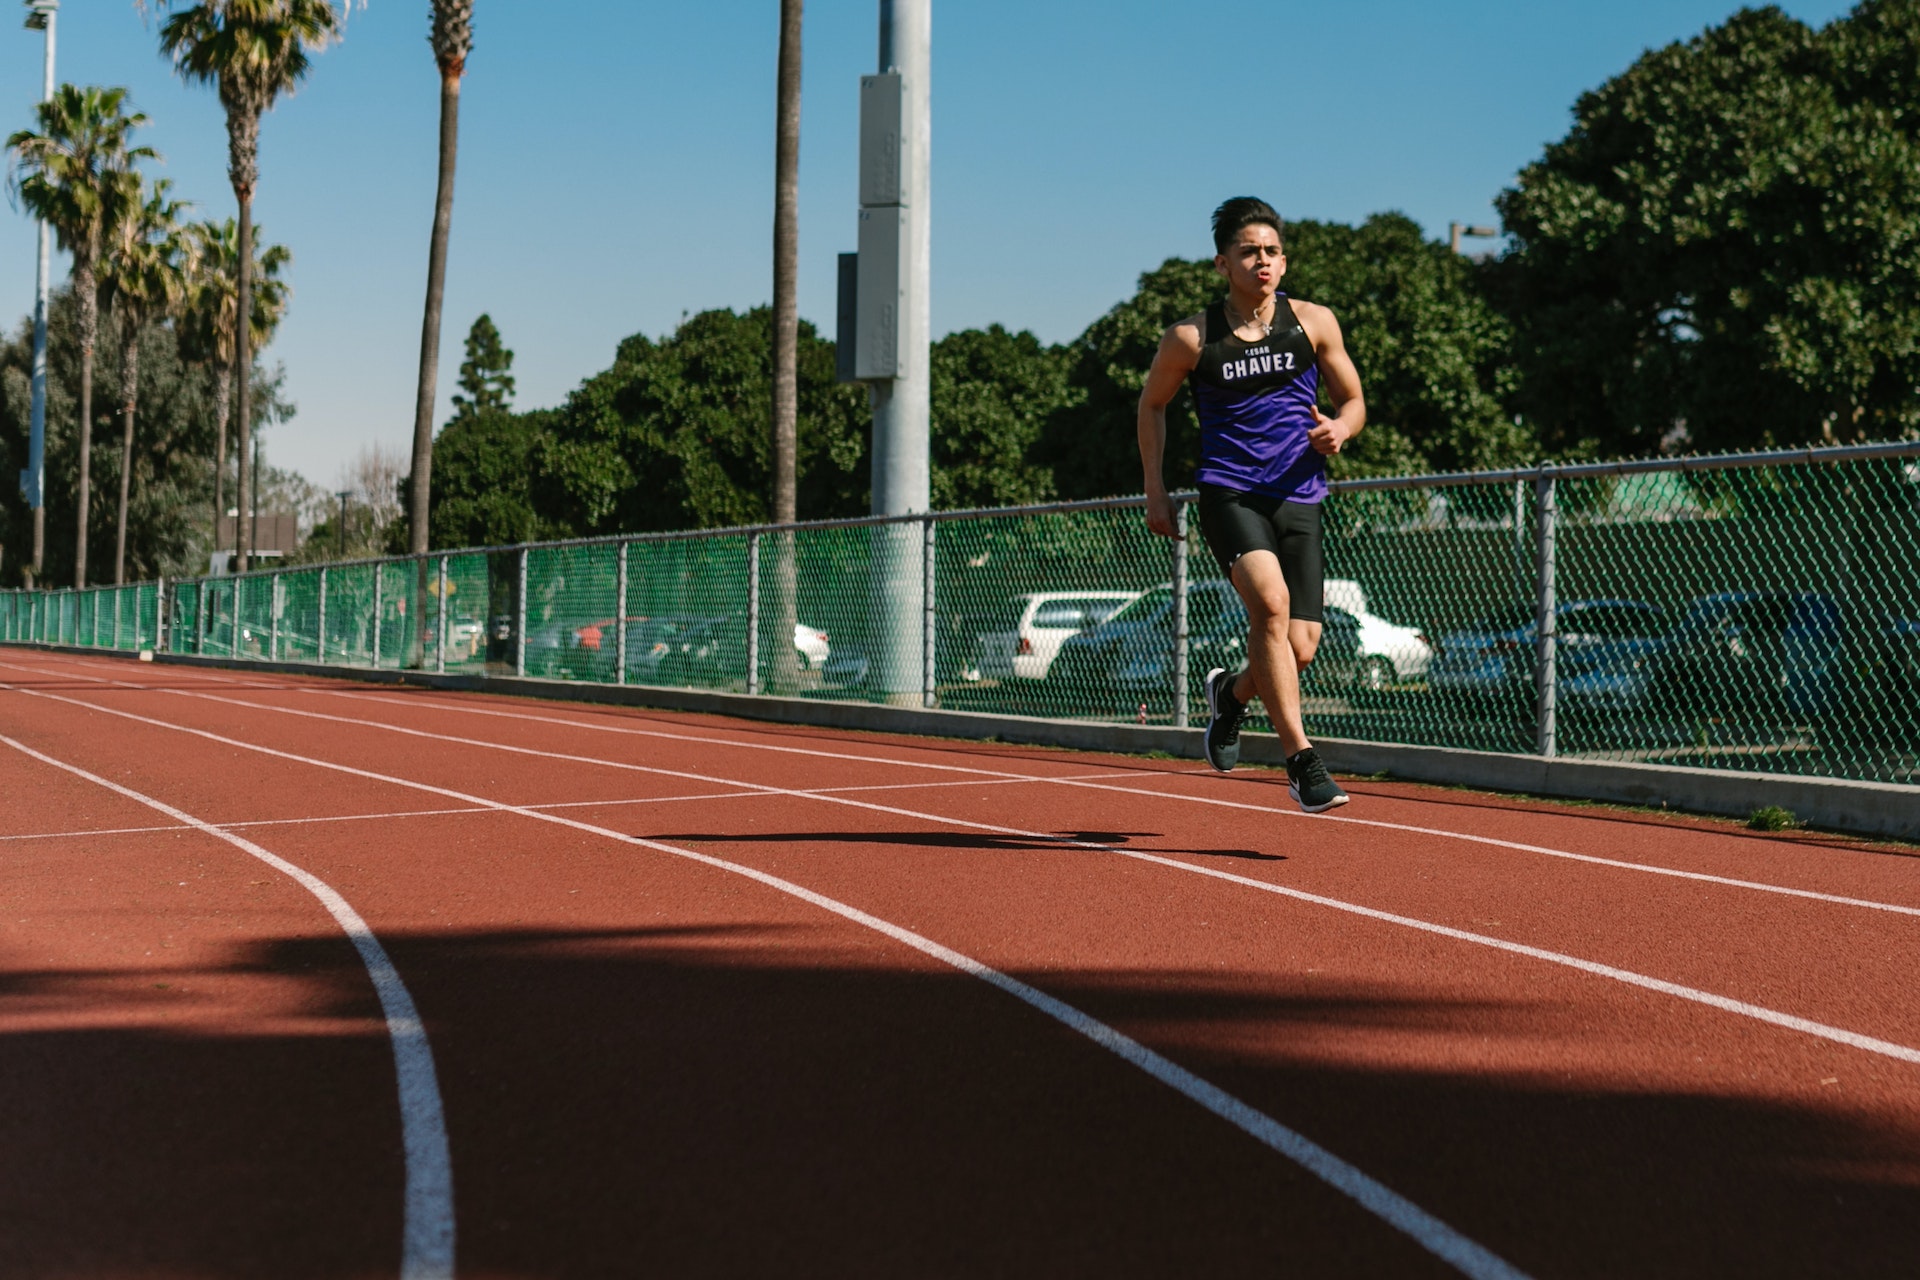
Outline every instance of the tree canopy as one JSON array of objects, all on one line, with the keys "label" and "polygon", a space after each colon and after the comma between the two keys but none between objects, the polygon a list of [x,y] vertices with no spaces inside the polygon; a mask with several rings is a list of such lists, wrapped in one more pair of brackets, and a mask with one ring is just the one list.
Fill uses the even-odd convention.
[{"label": "tree canopy", "polygon": [[1920,0],[1869,0],[1818,32],[1771,7],[1744,11],[1691,40],[1654,50],[1576,104],[1572,131],[1526,169],[1498,204],[1516,247],[1495,271],[1496,292],[1517,330],[1516,358],[1524,375],[1514,401],[1555,455],[1634,455],[1679,447],[1703,451],[1898,437],[1920,426],[1920,137]]}]

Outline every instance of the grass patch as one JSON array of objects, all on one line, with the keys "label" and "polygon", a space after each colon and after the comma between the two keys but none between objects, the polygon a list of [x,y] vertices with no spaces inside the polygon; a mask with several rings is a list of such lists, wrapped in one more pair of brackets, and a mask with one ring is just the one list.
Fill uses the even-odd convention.
[{"label": "grass patch", "polygon": [[1778,806],[1765,806],[1754,810],[1749,815],[1745,823],[1748,828],[1759,831],[1775,832],[1789,830],[1799,825],[1795,815],[1788,809]]}]

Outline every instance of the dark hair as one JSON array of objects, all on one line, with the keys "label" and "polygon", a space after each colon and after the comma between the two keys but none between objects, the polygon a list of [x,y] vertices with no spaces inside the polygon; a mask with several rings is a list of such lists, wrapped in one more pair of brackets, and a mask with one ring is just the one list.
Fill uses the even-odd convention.
[{"label": "dark hair", "polygon": [[1284,236],[1284,224],[1277,212],[1266,202],[1255,197],[1243,196],[1227,199],[1212,214],[1213,239],[1218,253],[1225,254],[1240,231],[1249,225],[1262,224],[1271,226],[1278,235]]}]

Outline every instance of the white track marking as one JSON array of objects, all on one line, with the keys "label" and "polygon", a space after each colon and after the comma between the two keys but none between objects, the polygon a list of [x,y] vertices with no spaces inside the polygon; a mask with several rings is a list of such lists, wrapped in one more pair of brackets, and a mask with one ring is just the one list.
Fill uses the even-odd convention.
[{"label": "white track marking", "polygon": [[[664,853],[749,879],[877,932],[942,963],[996,987],[1116,1055],[1309,1172],[1462,1273],[1478,1280],[1528,1280],[1524,1273],[1410,1201],[1302,1135],[1107,1024],[1033,986],[908,929],[754,867],[547,812],[294,753],[55,694],[0,684],[0,688],[134,721],[288,761],[434,794]],[[214,827],[204,828],[299,876],[307,874]],[[205,825],[127,790],[131,795],[201,827]],[[451,1219],[449,1200],[448,1235],[450,1275]],[[93,779],[117,790],[125,790],[103,779]]]},{"label": "white track marking", "polygon": [[[375,821],[494,812],[485,808],[465,807],[222,822],[215,824],[229,830],[265,827],[292,827],[343,822]],[[669,803],[766,797],[788,793],[759,790],[728,791],[652,797],[635,797],[528,804],[527,808],[549,810],[576,808],[608,808]],[[0,842],[83,838],[93,836],[160,833],[179,830],[177,825],[151,826],[24,833],[0,835]],[[1007,785],[1035,779],[993,779],[935,783],[911,783],[808,789],[804,794],[820,795],[889,790],[920,790],[944,787]]]},{"label": "white track marking", "polygon": [[[462,738],[373,721],[250,703],[209,694],[161,690],[176,696],[390,731],[403,735],[498,750],[509,753],[735,786],[915,819],[937,826],[957,827],[1101,852],[1203,876],[1389,924],[1533,959],[1685,1000],[1908,1063],[1920,1064],[1920,1050],[1777,1010],[1599,962],[1378,909],[1157,854],[1080,839],[928,813],[839,796],[791,790],[770,785]],[[23,693],[178,730],[272,754],[286,753],[55,694],[22,689]],[[474,798],[422,784],[409,784],[464,799]],[[347,766],[327,765],[352,772]]]},{"label": "white track marking", "polygon": [[361,959],[381,1005],[396,1068],[404,1155],[404,1210],[401,1280],[449,1280],[453,1276],[455,1231],[452,1174],[443,1111],[431,1049],[415,1003],[382,945],[355,909],[325,881],[248,840],[154,798],[0,735],[0,742],[43,763],[86,780],[175,819],[178,823],[231,844],[296,881],[318,900],[346,934]]},{"label": "white track marking", "polygon": [[[434,710],[529,721],[560,727],[690,742],[741,750],[803,755],[858,763],[976,774],[987,777],[1081,787],[1257,812],[1289,819],[1308,818],[1294,809],[1120,785],[1103,780],[1116,772],[1129,777],[1162,776],[1213,779],[1214,774],[1198,770],[1123,770],[1118,766],[1103,775],[1044,776],[921,761],[597,723],[437,701],[423,704]],[[1910,906],[1580,853],[1494,837],[1340,814],[1321,814],[1312,819],[1462,841],[1631,872],[1675,878],[1878,911],[1920,917],[1920,907]],[[267,684],[202,675],[201,682],[269,691],[306,693],[420,709],[423,702],[351,690],[326,689],[296,684]]]}]

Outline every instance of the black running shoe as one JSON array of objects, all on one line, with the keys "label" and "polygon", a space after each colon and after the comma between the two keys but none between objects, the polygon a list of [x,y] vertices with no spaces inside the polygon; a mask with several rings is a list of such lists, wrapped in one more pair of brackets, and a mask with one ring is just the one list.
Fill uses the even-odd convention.
[{"label": "black running shoe", "polygon": [[1238,760],[1240,726],[1247,709],[1231,692],[1238,675],[1216,668],[1209,673],[1205,682],[1211,717],[1204,738],[1206,756],[1210,765],[1218,771],[1227,772],[1234,768]]},{"label": "black running shoe", "polygon": [[1333,779],[1315,750],[1310,746],[1286,760],[1290,794],[1306,813],[1318,813],[1348,803],[1349,797]]}]

